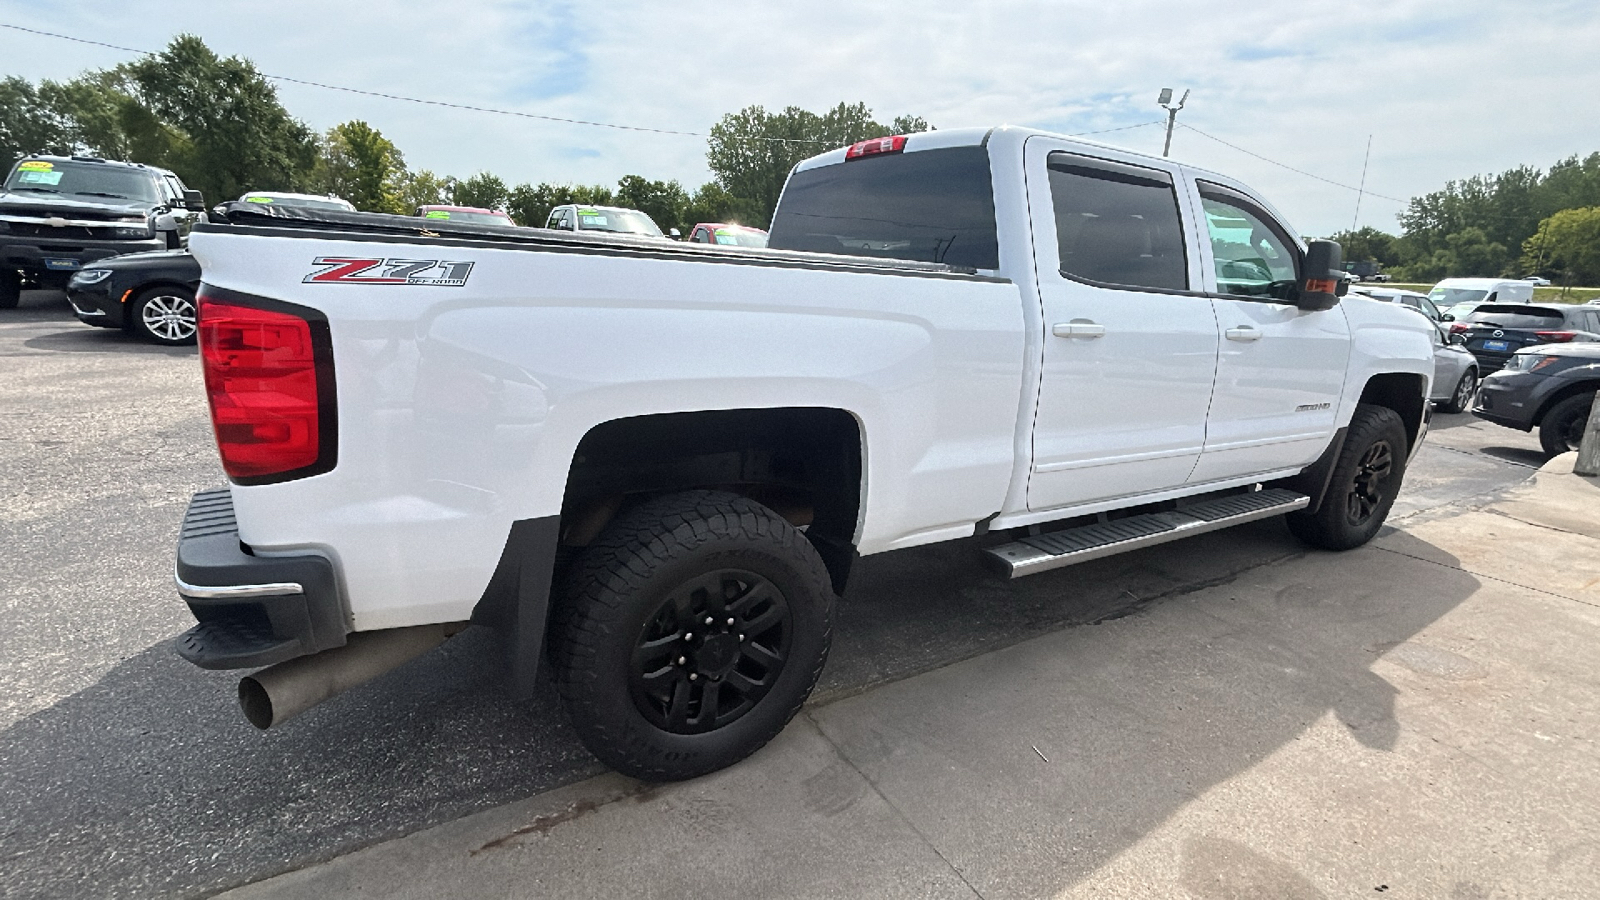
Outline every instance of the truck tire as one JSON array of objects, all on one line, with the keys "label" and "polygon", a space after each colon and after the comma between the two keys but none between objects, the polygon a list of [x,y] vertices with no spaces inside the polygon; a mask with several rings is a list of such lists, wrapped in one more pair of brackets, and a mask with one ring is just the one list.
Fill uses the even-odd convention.
[{"label": "truck tire", "polygon": [[1586,392],[1563,399],[1544,413],[1539,428],[1539,440],[1544,451],[1551,457],[1578,449],[1586,426],[1594,394]]},{"label": "truck tire", "polygon": [[163,345],[176,346],[195,343],[197,330],[197,307],[193,291],[185,287],[158,286],[144,291],[133,304],[130,320],[133,330],[144,339]]},{"label": "truck tire", "polygon": [[1408,438],[1403,422],[1396,412],[1385,407],[1362,404],[1357,407],[1331,475],[1327,492],[1319,509],[1315,513],[1297,512],[1285,516],[1289,529],[1299,539],[1312,546],[1329,550],[1347,550],[1363,545],[1373,537],[1382,525],[1400,489],[1407,457]]},{"label": "truck tire", "polygon": [[806,537],[769,508],[729,492],[691,491],[652,500],[617,518],[578,560],[556,614],[554,656],[561,699],[582,741],[595,756],[622,774],[648,781],[682,780],[718,770],[749,756],[778,734],[798,711],[819,677],[830,645],[834,596],[826,567]]},{"label": "truck tire", "polygon": [[12,270],[0,269],[0,309],[10,309],[15,308],[20,304],[21,282],[20,274]]}]

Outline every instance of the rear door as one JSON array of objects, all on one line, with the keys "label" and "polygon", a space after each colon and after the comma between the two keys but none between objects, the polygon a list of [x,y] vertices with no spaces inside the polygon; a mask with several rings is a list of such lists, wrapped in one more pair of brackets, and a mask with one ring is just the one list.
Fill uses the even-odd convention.
[{"label": "rear door", "polygon": [[1236,187],[1198,178],[1192,181],[1206,239],[1202,244],[1208,289],[1214,291],[1219,347],[1215,388],[1211,398],[1204,453],[1189,480],[1196,483],[1235,479],[1301,467],[1317,459],[1335,433],[1349,355],[1349,328],[1342,308],[1304,312],[1290,302],[1299,283],[1303,254],[1297,241],[1265,204]]},{"label": "rear door", "polygon": [[1110,149],[1090,155],[1046,137],[1032,137],[1025,146],[1028,199],[1034,232],[1035,264],[1044,319],[1042,374],[1032,439],[1033,458],[1028,490],[1029,509],[1044,510],[1178,487],[1186,482],[1204,446],[1207,411],[1219,346],[1211,300],[1199,290],[1200,273],[1177,190],[1177,171],[1141,157],[1121,157]]}]

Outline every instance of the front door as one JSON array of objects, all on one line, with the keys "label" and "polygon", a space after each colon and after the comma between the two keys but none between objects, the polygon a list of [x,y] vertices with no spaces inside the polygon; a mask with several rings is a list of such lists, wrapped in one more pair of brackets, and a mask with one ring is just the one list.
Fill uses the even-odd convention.
[{"label": "front door", "polygon": [[1310,464],[1324,451],[1335,431],[1350,349],[1348,323],[1341,308],[1305,312],[1292,304],[1302,260],[1298,244],[1265,206],[1237,189],[1206,181],[1195,182],[1209,243],[1204,252],[1211,262],[1220,352],[1204,451],[1190,481],[1200,483],[1275,472]]},{"label": "front door", "polygon": [[1188,243],[1174,179],[1175,169],[1157,168],[1144,158],[1120,158],[1113,150],[1091,156],[1038,136],[1027,141],[1025,157],[1044,333],[1041,381],[1034,423],[1028,505],[1031,510],[1053,509],[1183,486],[1202,451],[1218,346],[1218,333],[1210,299],[1199,291],[1200,269]]}]

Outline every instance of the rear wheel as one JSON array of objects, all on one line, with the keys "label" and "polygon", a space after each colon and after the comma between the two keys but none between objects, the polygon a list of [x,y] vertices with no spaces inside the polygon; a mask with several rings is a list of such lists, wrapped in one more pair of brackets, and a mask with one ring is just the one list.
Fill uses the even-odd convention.
[{"label": "rear wheel", "polygon": [[694,490],[651,501],[618,518],[579,558],[565,603],[558,609],[556,660],[561,698],[584,744],[600,759],[623,774],[651,781],[681,780],[714,771],[748,756],[780,732],[806,699],[819,676],[830,643],[833,595],[828,572],[806,537],[768,508],[734,494]]},{"label": "rear wheel", "polygon": [[1476,370],[1469,368],[1462,376],[1455,389],[1449,401],[1444,404],[1444,411],[1451,413],[1461,413],[1469,408],[1476,391],[1478,378]]},{"label": "rear wheel", "polygon": [[135,331],[147,340],[166,345],[181,345],[194,343],[197,329],[197,309],[193,292],[187,288],[163,286],[147,290],[138,297],[133,308],[132,324]]},{"label": "rear wheel", "polygon": [[20,274],[15,271],[7,269],[0,269],[0,309],[8,309],[15,308],[20,304],[21,282]]},{"label": "rear wheel", "polygon": [[1539,437],[1542,448],[1550,456],[1578,450],[1587,422],[1594,397],[1593,393],[1583,393],[1565,399],[1557,403],[1544,414],[1539,427]]},{"label": "rear wheel", "polygon": [[1373,537],[1382,525],[1400,489],[1406,460],[1408,440],[1403,422],[1397,413],[1388,408],[1363,404],[1358,406],[1330,478],[1328,490],[1319,509],[1314,513],[1299,512],[1287,514],[1286,520],[1291,532],[1310,545],[1328,550],[1345,550],[1363,545]]}]

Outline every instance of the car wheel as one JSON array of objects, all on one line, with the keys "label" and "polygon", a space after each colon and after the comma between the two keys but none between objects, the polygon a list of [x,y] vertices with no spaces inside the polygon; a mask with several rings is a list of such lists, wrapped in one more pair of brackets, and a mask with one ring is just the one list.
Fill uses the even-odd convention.
[{"label": "car wheel", "polygon": [[1476,391],[1478,381],[1476,369],[1469,368],[1462,376],[1455,389],[1450,399],[1444,406],[1444,410],[1449,413],[1460,413],[1469,409]]},{"label": "car wheel", "polygon": [[132,324],[137,333],[148,340],[165,345],[182,345],[195,343],[197,327],[197,308],[193,291],[183,287],[157,287],[146,291],[139,296],[133,308]]},{"label": "car wheel", "polygon": [[1549,409],[1542,418],[1539,428],[1539,437],[1542,448],[1550,457],[1579,449],[1594,397],[1593,393],[1582,393],[1562,400]]},{"label": "car wheel", "polygon": [[0,270],[0,309],[8,309],[15,308],[20,304],[21,282],[20,274],[12,270]]},{"label": "car wheel", "polygon": [[1363,404],[1358,406],[1330,478],[1327,492],[1319,509],[1315,513],[1301,512],[1287,514],[1286,521],[1292,533],[1310,545],[1327,550],[1347,550],[1363,545],[1373,537],[1382,525],[1400,489],[1407,456],[1408,438],[1400,415],[1388,408]]},{"label": "car wheel", "polygon": [[692,491],[652,500],[617,518],[578,560],[556,620],[556,669],[561,698],[582,741],[596,757],[623,774],[650,781],[682,780],[724,768],[756,751],[784,728],[813,689],[829,650],[834,595],[826,567],[806,537],[769,508],[728,492]]}]

